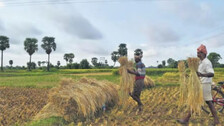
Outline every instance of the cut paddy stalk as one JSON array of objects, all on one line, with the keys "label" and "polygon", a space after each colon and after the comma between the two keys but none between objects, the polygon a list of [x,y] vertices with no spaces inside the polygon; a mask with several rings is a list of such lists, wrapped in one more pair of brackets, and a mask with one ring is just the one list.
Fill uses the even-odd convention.
[{"label": "cut paddy stalk", "polygon": [[193,111],[194,113],[195,115],[196,113],[200,115],[201,111],[201,107],[204,103],[203,96],[202,85],[196,72],[198,70],[199,62],[199,58],[188,58],[187,61],[188,61],[188,65],[190,70],[190,74],[188,84],[188,93],[187,104],[188,106],[192,113]]},{"label": "cut paddy stalk", "polygon": [[63,79],[58,87],[51,89],[49,96],[48,104],[36,115],[34,119],[37,120],[45,118],[48,118],[52,116],[58,116],[62,117],[67,121],[71,122],[72,121],[80,120],[92,117],[102,108],[102,106],[106,104],[107,107],[114,105],[118,102],[118,94],[116,88],[113,83],[106,81],[98,81],[94,79],[81,78],[83,79],[79,80],[81,81],[75,82],[71,79]]},{"label": "cut paddy stalk", "polygon": [[187,100],[188,94],[187,84],[186,71],[185,65],[184,61],[180,61],[178,64],[178,68],[180,77],[179,81],[180,85],[180,95],[179,104],[178,104],[180,108],[182,105],[185,105]]},{"label": "cut paddy stalk", "polygon": [[155,86],[155,82],[148,76],[145,76],[144,80],[144,84],[146,88],[150,88]]},{"label": "cut paddy stalk", "polygon": [[120,79],[120,89],[121,97],[120,101],[121,99],[121,104],[124,105],[125,101],[128,99],[129,95],[129,93],[131,93],[133,89],[134,83],[134,78],[135,76],[131,74],[130,75],[127,71],[127,69],[133,70],[133,63],[134,65],[133,61],[128,61],[128,58],[124,56],[125,57],[120,57],[118,60],[121,66],[120,65],[119,72],[121,76]]}]

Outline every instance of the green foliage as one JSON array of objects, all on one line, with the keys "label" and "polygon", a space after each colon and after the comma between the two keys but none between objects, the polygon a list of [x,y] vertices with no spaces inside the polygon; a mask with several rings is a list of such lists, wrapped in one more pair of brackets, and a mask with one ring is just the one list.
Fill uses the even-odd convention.
[{"label": "green foliage", "polygon": [[3,71],[3,51],[7,49],[5,48],[9,48],[10,47],[9,42],[9,38],[5,36],[0,36],[0,43],[1,57],[1,71]]},{"label": "green foliage", "polygon": [[93,57],[91,61],[91,62],[96,68],[98,65],[98,59],[95,57]]},{"label": "green foliage", "polygon": [[77,69],[81,68],[80,67],[80,64],[76,63],[73,63],[72,66],[72,68]]},{"label": "green foliage", "polygon": [[166,65],[166,61],[164,59],[162,62],[162,66],[165,67]]},{"label": "green foliage", "polygon": [[113,51],[111,54],[111,58],[114,63],[114,67],[116,62],[119,58],[120,57],[118,52],[117,51]]},{"label": "green foliage", "polygon": [[9,48],[10,47],[9,42],[9,38],[5,36],[0,36],[0,50],[3,51],[7,48]]},{"label": "green foliage", "polygon": [[53,37],[49,37],[45,36],[42,40],[43,44],[41,44],[41,47],[45,50],[47,54],[50,54],[52,52],[52,48],[55,52],[56,49],[56,47],[55,38]]},{"label": "green foliage", "polygon": [[25,51],[29,54],[30,58],[28,66],[29,70],[31,70],[31,66],[32,66],[33,66],[35,68],[36,66],[35,64],[35,67],[34,66],[34,65],[32,65],[34,63],[31,63],[31,56],[32,56],[34,52],[38,50],[38,43],[37,45],[38,40],[35,38],[26,38],[26,40],[24,42],[24,47]]},{"label": "green foliage", "polygon": [[24,50],[31,56],[34,52],[38,50],[38,43],[37,45],[38,40],[35,38],[26,38],[26,40],[24,42]]},{"label": "green foliage", "polygon": [[163,66],[164,65],[160,64],[159,63],[158,68],[163,68]]},{"label": "green foliage", "polygon": [[42,40],[43,44],[41,44],[41,47],[45,50],[48,55],[48,64],[47,68],[48,72],[50,68],[50,53],[52,52],[52,48],[55,52],[56,48],[55,38],[53,37],[49,37],[45,36]]},{"label": "green foliage", "polygon": [[127,56],[127,50],[128,50],[125,43],[121,43],[119,46],[118,52],[120,56]]},{"label": "green foliage", "polygon": [[73,58],[76,56],[72,53],[66,53],[68,54],[64,54],[64,59],[65,59],[67,63],[68,61],[71,65],[73,61]]},{"label": "green foliage", "polygon": [[113,71],[112,69],[112,75],[120,75],[119,72],[119,70],[118,69],[114,69]]},{"label": "green foliage", "polygon": [[170,57],[167,61],[169,69],[170,68],[177,68],[178,64],[178,62],[171,58]]},{"label": "green foliage", "polygon": [[57,67],[59,70],[60,67],[60,63],[61,65],[60,61],[57,61]]},{"label": "green foliage", "polygon": [[41,67],[41,61],[38,61],[38,66]]},{"label": "green foliage", "polygon": [[143,55],[143,51],[141,49],[137,49],[134,51],[134,55],[139,55],[137,56],[142,55]]},{"label": "green foliage", "polygon": [[13,60],[9,60],[9,63],[11,66],[12,69],[13,61]]},{"label": "green foliage", "polygon": [[211,62],[214,68],[215,67],[219,67],[220,63],[219,62],[220,59],[222,59],[220,55],[220,54],[213,52],[209,53],[209,55],[207,57]]},{"label": "green foliage", "polygon": [[28,66],[29,70],[32,69],[36,69],[36,63],[34,62],[30,62],[32,63],[28,62],[27,64],[27,68]]},{"label": "green foliage", "polygon": [[89,69],[90,67],[90,65],[87,59],[83,59],[80,63],[79,69],[80,68],[81,69]]}]

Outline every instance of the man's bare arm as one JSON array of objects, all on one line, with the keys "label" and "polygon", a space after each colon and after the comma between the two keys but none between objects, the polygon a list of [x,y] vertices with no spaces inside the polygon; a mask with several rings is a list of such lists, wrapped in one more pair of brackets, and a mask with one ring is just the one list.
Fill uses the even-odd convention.
[{"label": "man's bare arm", "polygon": [[140,75],[138,72],[131,70],[127,69],[128,73],[133,74],[137,76],[141,76]]}]

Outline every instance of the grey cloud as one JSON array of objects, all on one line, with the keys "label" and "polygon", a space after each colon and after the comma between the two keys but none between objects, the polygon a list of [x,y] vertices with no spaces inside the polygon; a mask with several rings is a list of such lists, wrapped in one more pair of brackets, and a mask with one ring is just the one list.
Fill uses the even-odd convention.
[{"label": "grey cloud", "polygon": [[3,31],[5,31],[4,23],[0,18],[0,32]]},{"label": "grey cloud", "polygon": [[180,40],[180,36],[173,30],[172,29],[165,26],[150,26],[152,27],[148,27],[150,28],[146,30],[148,31],[147,33],[150,40],[151,41],[155,43],[169,43],[176,42]]},{"label": "grey cloud", "polygon": [[16,34],[25,35],[30,35],[28,36],[33,35],[41,35],[42,34],[41,30],[40,30],[34,26],[29,24],[25,24],[21,25],[22,24],[18,25],[11,25],[13,26],[9,29],[12,31],[9,31]]},{"label": "grey cloud", "polygon": [[22,43],[25,39],[25,38],[22,40],[23,39],[19,39],[15,37],[10,38],[9,36],[9,38],[10,44],[14,44],[17,45]]},{"label": "grey cloud", "polygon": [[213,12],[212,6],[210,4],[203,2],[201,2],[197,4],[191,1],[190,1],[186,0],[188,1],[174,2],[168,2],[160,3],[161,10],[162,9],[166,11],[171,12],[174,14],[175,14],[186,23],[191,23],[195,24],[196,23],[200,25],[206,26],[206,27],[210,26],[214,26],[217,22],[216,18],[217,12]]},{"label": "grey cloud", "polygon": [[6,31],[7,35],[9,38],[10,39],[10,43],[15,44],[19,44],[24,43],[22,42],[26,39],[24,38],[31,37],[37,37],[43,33],[39,30],[39,29],[34,26],[30,24],[23,24],[23,23],[19,25],[12,24],[8,26]]},{"label": "grey cloud", "polygon": [[214,48],[218,48],[224,46],[224,41],[223,43],[224,39],[224,33],[222,34],[220,34],[220,35],[209,39],[204,41],[207,46]]},{"label": "grey cloud", "polygon": [[[54,20],[59,29],[64,31],[71,35],[76,36],[79,38],[84,39],[88,39],[97,40],[103,38],[103,36],[101,32],[91,24],[89,20],[78,14],[72,13],[70,13],[71,11],[67,13],[69,13],[70,14],[63,13],[58,12],[56,16],[55,13],[53,13],[51,14],[52,20]],[[53,14],[53,18],[52,16]]]},{"label": "grey cloud", "polygon": [[107,52],[109,51],[101,47],[94,47],[90,46],[90,48],[86,47],[87,48],[82,48],[83,52],[94,55],[106,56],[110,54],[111,53]]}]

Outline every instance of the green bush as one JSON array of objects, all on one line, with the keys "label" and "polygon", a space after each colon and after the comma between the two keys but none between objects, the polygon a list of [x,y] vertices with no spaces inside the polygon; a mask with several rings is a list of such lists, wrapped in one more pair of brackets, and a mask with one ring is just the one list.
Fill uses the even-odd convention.
[{"label": "green bush", "polygon": [[118,69],[114,69],[113,71],[112,69],[112,75],[119,75],[119,70]]}]

